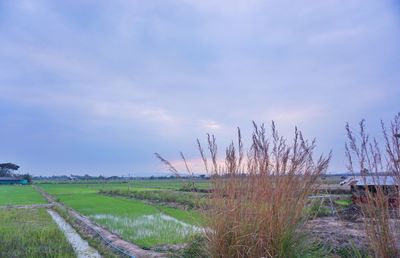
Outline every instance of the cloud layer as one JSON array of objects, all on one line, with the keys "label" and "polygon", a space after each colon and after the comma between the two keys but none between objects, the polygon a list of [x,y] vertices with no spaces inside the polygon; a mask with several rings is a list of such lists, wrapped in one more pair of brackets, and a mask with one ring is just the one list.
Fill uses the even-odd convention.
[{"label": "cloud layer", "polygon": [[335,152],[330,171],[344,171],[343,149],[345,121],[354,123],[366,117],[375,133],[380,119],[388,119],[399,111],[400,81],[400,9],[396,1],[347,1],[344,5],[333,1],[205,1],[186,0],[140,1],[39,1],[8,0],[0,2],[0,114],[3,120],[0,129],[3,144],[0,153],[1,160],[15,162],[28,172],[36,174],[90,173],[94,174],[119,175],[134,172],[140,175],[150,175],[165,171],[151,153],[157,151],[172,159],[176,158],[179,151],[184,151],[196,161],[195,139],[211,131],[224,144],[234,137],[237,125],[242,127],[245,136],[249,134],[252,120],[268,123],[274,119],[283,134],[289,136],[296,124],[310,137],[317,137],[320,151],[327,152],[331,149]]}]

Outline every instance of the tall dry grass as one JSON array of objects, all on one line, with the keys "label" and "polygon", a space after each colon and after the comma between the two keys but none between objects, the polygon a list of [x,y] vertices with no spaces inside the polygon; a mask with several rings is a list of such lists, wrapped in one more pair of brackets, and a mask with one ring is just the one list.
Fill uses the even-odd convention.
[{"label": "tall dry grass", "polygon": [[[390,123],[389,130],[382,120],[381,124],[383,144],[383,149],[376,138],[371,138],[366,131],[366,125],[363,119],[359,124],[359,130],[356,134],[347,123],[346,128],[348,141],[345,146],[346,149],[347,163],[348,170],[354,173],[363,172],[362,177],[365,185],[368,177],[372,178],[374,184],[381,184],[387,180],[389,176],[393,177],[398,185],[400,181],[400,140],[397,136],[400,132],[400,112],[399,112]],[[374,256],[381,258],[387,258],[400,257],[400,253],[395,240],[400,232],[400,227],[397,221],[390,218],[397,213],[399,202],[392,202],[400,197],[398,187],[388,193],[385,189],[380,187],[373,189],[367,187],[359,195],[363,196],[363,200],[359,205],[364,217],[364,228]]]},{"label": "tall dry grass", "polygon": [[[223,160],[218,159],[218,147],[214,136],[208,135],[206,151],[198,139],[198,147],[203,160],[205,169],[211,177],[212,186],[205,213],[207,220],[207,235],[209,252],[212,257],[304,257],[311,252],[311,246],[301,229],[307,219],[304,210],[307,204],[308,196],[316,191],[318,178],[326,172],[330,158],[330,153],[327,157],[321,156],[315,160],[313,153],[316,146],[315,140],[309,141],[304,139],[302,133],[295,128],[293,140],[289,141],[280,136],[273,122],[269,135],[263,125],[259,126],[254,123],[254,129],[252,134],[250,147],[245,151],[240,130],[238,130],[237,144],[232,143],[226,148]],[[164,163],[170,167],[173,172],[178,172],[169,162],[159,156]]]}]

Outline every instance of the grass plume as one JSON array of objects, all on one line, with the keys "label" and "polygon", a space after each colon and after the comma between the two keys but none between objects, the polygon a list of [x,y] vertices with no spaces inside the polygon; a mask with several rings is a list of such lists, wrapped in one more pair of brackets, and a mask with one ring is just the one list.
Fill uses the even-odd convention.
[{"label": "grass plume", "polygon": [[391,187],[390,190],[386,187],[362,187],[356,195],[360,196],[358,202],[364,217],[364,224],[365,230],[370,246],[375,257],[386,258],[400,257],[400,252],[396,245],[396,233],[400,233],[400,226],[391,219],[391,215],[395,213],[399,208],[399,191],[398,187],[400,180],[400,139],[396,135],[400,133],[400,113],[398,113],[391,122],[388,129],[383,121],[381,121],[381,126],[384,143],[383,152],[376,138],[371,138],[366,130],[365,119],[359,123],[359,130],[356,134],[347,123],[346,128],[348,141],[345,146],[347,159],[347,166],[349,171],[354,172],[362,172],[361,175],[364,185],[367,185],[367,178],[372,178],[373,183],[378,185],[389,180],[388,176],[393,177],[397,186]]},{"label": "grass plume", "polygon": [[300,230],[307,218],[304,217],[304,209],[307,203],[308,196],[316,190],[317,179],[326,172],[330,159],[330,154],[326,157],[321,155],[318,159],[314,158],[313,153],[316,146],[315,140],[309,141],[304,139],[302,133],[296,128],[291,142],[279,135],[274,123],[272,123],[270,136],[264,125],[259,126],[254,122],[250,148],[245,151],[241,132],[238,128],[238,137],[236,146],[233,142],[225,149],[225,157],[221,162],[218,158],[218,148],[215,135],[208,135],[207,144],[208,156],[199,140],[197,141],[200,154],[204,163],[205,169],[211,177],[211,192],[204,212],[207,219],[207,229],[205,233],[207,237],[209,252],[212,257],[303,257],[314,251],[308,244]]}]

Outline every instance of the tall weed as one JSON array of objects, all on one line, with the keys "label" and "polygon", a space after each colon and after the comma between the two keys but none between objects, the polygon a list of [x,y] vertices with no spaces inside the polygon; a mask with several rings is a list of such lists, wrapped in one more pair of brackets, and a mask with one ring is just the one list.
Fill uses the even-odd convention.
[{"label": "tall weed", "polygon": [[[321,248],[316,248],[302,232],[303,227],[308,218],[304,216],[309,195],[317,190],[318,178],[326,172],[330,159],[330,154],[326,157],[321,155],[317,160],[313,154],[316,145],[315,140],[309,141],[304,139],[302,134],[296,127],[293,140],[289,141],[279,135],[274,123],[272,123],[270,135],[263,125],[254,124],[250,147],[245,151],[240,129],[238,129],[238,135],[237,146],[233,143],[226,148],[223,161],[218,159],[218,149],[215,136],[208,134],[207,145],[207,154],[198,139],[198,145],[199,151],[204,163],[205,170],[211,177],[211,189],[204,214],[207,219],[207,226],[205,232],[208,242],[209,253],[212,257],[322,257]],[[169,167],[171,171],[177,172],[173,165],[157,154],[161,161]],[[312,253],[319,253],[313,256]]]},{"label": "tall weed", "polygon": [[348,123],[346,126],[347,135],[346,152],[348,170],[354,173],[361,171],[361,177],[365,185],[371,185],[370,181],[372,180],[372,184],[381,185],[392,180],[389,178],[394,178],[395,187],[392,186],[389,194],[386,188],[382,187],[366,187],[357,193],[359,197],[357,200],[363,214],[365,231],[373,253],[375,257],[386,258],[400,257],[400,252],[396,245],[396,233],[400,233],[400,226],[397,220],[392,220],[391,217],[398,213],[399,205],[399,191],[398,187],[400,182],[400,138],[396,137],[400,134],[400,113],[398,113],[391,122],[388,130],[383,121],[381,122],[382,134],[384,141],[383,151],[380,151],[382,147],[376,138],[371,139],[366,130],[365,120],[362,120],[359,125],[359,132],[355,133]]}]

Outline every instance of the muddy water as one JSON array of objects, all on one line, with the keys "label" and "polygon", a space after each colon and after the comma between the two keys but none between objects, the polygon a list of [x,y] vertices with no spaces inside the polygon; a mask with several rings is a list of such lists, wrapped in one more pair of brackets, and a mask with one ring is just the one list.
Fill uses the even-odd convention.
[{"label": "muddy water", "polygon": [[88,245],[87,241],[83,240],[77,232],[59,215],[54,211],[52,210],[48,210],[48,212],[59,227],[63,232],[65,235],[67,239],[71,244],[78,258],[101,258],[101,255],[93,248]]}]

